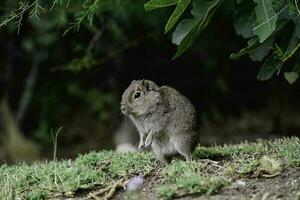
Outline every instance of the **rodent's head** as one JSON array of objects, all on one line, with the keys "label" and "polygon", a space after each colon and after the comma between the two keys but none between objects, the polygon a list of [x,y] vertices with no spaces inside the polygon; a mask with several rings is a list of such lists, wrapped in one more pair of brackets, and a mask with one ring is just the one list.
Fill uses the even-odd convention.
[{"label": "rodent's head", "polygon": [[146,114],[154,110],[159,102],[161,101],[161,95],[159,91],[159,87],[152,81],[148,80],[139,80],[135,81],[135,79],[125,91],[122,96],[121,107],[122,114],[134,116],[136,117],[141,115]]}]

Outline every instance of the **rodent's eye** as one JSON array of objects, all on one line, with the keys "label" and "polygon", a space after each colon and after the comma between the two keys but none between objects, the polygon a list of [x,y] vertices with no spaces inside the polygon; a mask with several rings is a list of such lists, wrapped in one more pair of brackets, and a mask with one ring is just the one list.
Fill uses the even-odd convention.
[{"label": "rodent's eye", "polygon": [[134,95],[134,99],[138,99],[141,95],[141,92],[136,92]]}]

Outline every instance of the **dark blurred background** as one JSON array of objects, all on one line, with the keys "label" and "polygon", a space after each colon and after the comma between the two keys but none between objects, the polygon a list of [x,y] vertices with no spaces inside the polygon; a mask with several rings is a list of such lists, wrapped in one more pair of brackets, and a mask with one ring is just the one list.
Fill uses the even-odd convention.
[{"label": "dark blurred background", "polygon": [[[24,160],[51,159],[53,151],[53,137],[58,133],[57,152],[58,158],[70,158],[90,150],[115,149],[122,143],[131,144],[132,150],[137,144],[137,134],[120,112],[119,104],[122,93],[133,79],[151,79],[159,85],[167,85],[175,88],[189,98],[197,110],[201,145],[208,145],[240,142],[246,140],[252,141],[258,138],[272,138],[295,135],[299,135],[300,125],[299,105],[300,95],[299,81],[290,86],[281,75],[266,82],[257,81],[256,76],[261,63],[253,62],[246,55],[235,61],[229,59],[230,53],[235,52],[246,45],[246,41],[236,34],[233,25],[233,16],[227,7],[221,8],[206,29],[202,32],[198,41],[187,53],[175,60],[171,59],[176,51],[176,46],[171,44],[171,35],[163,33],[163,28],[173,8],[168,8],[145,13],[143,5],[146,1],[122,1],[117,5],[108,3],[95,18],[93,26],[82,24],[78,32],[69,31],[66,35],[62,36],[72,19],[74,7],[56,7],[51,12],[42,10],[38,20],[26,13],[19,31],[14,21],[0,28],[0,68],[1,94],[0,125],[0,162],[18,162]],[[6,14],[7,8],[16,7],[18,1],[8,1],[1,3],[1,13]]]}]

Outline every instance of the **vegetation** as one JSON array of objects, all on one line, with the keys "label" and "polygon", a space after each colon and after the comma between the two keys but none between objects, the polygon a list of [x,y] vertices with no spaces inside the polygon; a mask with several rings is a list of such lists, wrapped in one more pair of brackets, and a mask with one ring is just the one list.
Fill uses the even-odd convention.
[{"label": "vegetation", "polygon": [[[206,0],[151,0],[144,5],[146,11],[176,5],[176,7],[165,25],[165,33],[169,32],[178,24],[172,35],[172,43],[178,46],[177,53],[173,56],[176,58],[188,50],[197,40],[200,34],[217,14],[219,9],[226,9],[226,13],[234,13],[234,26],[237,34],[248,40],[248,46],[242,49],[237,53],[231,53],[230,58],[235,60],[247,53],[253,61],[263,62],[262,66],[257,76],[258,80],[269,80],[275,73],[279,74],[283,66],[288,60],[292,60],[292,67],[285,72],[284,76],[289,83],[294,83],[298,78],[300,69],[297,51],[300,46],[299,22],[300,16],[300,12],[297,0],[259,0],[253,1],[233,0],[229,1],[217,0],[208,1]],[[63,33],[65,35],[71,31],[78,31],[83,24],[96,33],[98,31],[93,22],[100,19],[102,22],[105,17],[104,14],[108,9],[111,12],[117,12],[122,6],[126,7],[123,1],[100,1],[96,0],[70,1],[54,0],[52,4],[41,0],[36,0],[32,1],[24,1],[18,2],[19,6],[6,13],[0,24],[0,27],[6,25],[12,21],[16,22],[17,31],[19,34],[26,11],[29,13],[29,18],[32,23],[42,23],[37,22],[40,18],[41,13],[49,13],[59,16],[53,23],[48,25],[48,39],[55,40],[54,36],[49,35],[49,29],[56,27],[67,27]],[[85,55],[79,59],[75,59],[64,68],[77,71],[95,65],[96,61],[92,52],[94,45],[90,43]],[[109,21],[113,23],[106,27],[112,30],[117,29],[117,35],[122,39],[121,30],[115,26],[116,21]],[[180,20],[190,8],[189,4],[192,4],[191,13],[192,17]],[[73,19],[67,18],[69,12],[73,15]],[[101,32],[93,38],[97,40],[102,33]]]},{"label": "vegetation", "polygon": [[[72,134],[64,134],[60,137],[60,141],[66,141],[70,144],[70,138],[80,138],[83,144],[89,128],[89,133],[100,132],[102,137],[109,137],[119,123],[120,114],[119,109],[119,95],[121,86],[116,78],[113,70],[117,71],[112,62],[118,63],[118,58],[123,52],[140,44],[149,38],[157,38],[158,31],[150,34],[150,30],[159,23],[160,14],[152,14],[156,18],[148,17],[139,17],[146,13],[141,3],[125,2],[113,1],[47,1],[41,0],[27,1],[7,0],[1,2],[0,11],[1,15],[0,20],[0,49],[1,53],[0,68],[0,80],[1,84],[0,99],[1,108],[0,113],[0,118],[8,119],[0,122],[1,133],[11,140],[4,143],[16,146],[24,146],[20,143],[29,143],[28,148],[24,147],[22,153],[10,152],[14,149],[2,144],[1,152],[7,152],[4,159],[10,162],[18,162],[20,154],[26,154],[31,149],[41,154],[47,153],[51,147],[51,130],[61,126]],[[23,155],[21,159],[29,161],[37,159],[40,155],[33,154],[29,156]],[[111,137],[107,143],[100,148],[112,147]],[[82,151],[73,150],[75,155]],[[106,67],[95,69],[99,65]],[[92,66],[96,71],[92,72]],[[74,127],[75,131],[70,130]]]},{"label": "vegetation", "polygon": [[[292,98],[298,106],[297,92],[283,88],[274,92],[274,84],[259,91],[260,85],[251,79],[256,73],[259,80],[268,80],[283,71],[283,75],[277,78],[284,78],[292,85],[299,77],[300,16],[298,0],[155,0],[135,1],[137,0],[116,1],[85,0],[77,1],[52,0],[6,0],[1,2],[0,11],[0,81],[1,86],[0,107],[1,161],[17,163],[21,160],[31,161],[43,157],[49,156],[52,128],[63,126],[66,133],[60,135],[61,146],[70,148],[68,153],[61,153],[62,158],[92,149],[112,148],[112,133],[120,123],[119,99],[125,86],[134,78],[162,77],[165,85],[168,81],[177,81],[177,77],[193,74],[197,77],[190,86],[186,81],[181,85],[183,91],[193,89],[194,100],[202,110],[198,115],[201,122],[220,121],[225,114],[260,108],[267,109],[276,114],[272,117],[275,131],[270,129],[267,123],[263,125],[269,131],[281,133],[281,123],[276,122],[282,118],[289,120],[286,114],[275,109],[282,109],[284,102],[294,110]],[[235,184],[236,179],[273,178],[288,170],[300,166],[300,141],[296,137],[279,140],[210,147],[198,147],[194,153],[194,160],[187,162],[176,160],[169,166],[163,167],[154,162],[154,156],[148,153],[121,154],[111,151],[92,152],[78,157],[74,160],[50,161],[32,164],[2,165],[0,169],[0,198],[23,199],[63,198],[76,196],[109,198],[130,179],[139,174],[143,174],[147,180],[153,178],[158,174],[158,183],[153,191],[155,195],[165,198],[179,197],[187,195],[207,195],[218,194]],[[247,90],[239,88],[241,80],[245,80]],[[85,149],[79,146],[90,141]],[[183,71],[175,71],[176,66],[180,66]],[[248,54],[252,62],[242,56]],[[171,62],[171,55],[177,61]],[[151,70],[145,67],[151,64]],[[201,88],[194,89],[195,84]],[[260,71],[256,64],[261,65]],[[170,46],[170,39],[174,45]]]},{"label": "vegetation", "polygon": [[111,198],[114,194],[117,188],[122,188],[134,175],[145,175],[145,186],[150,178],[157,176],[155,191],[158,196],[166,198],[177,197],[195,194],[199,195],[204,194],[212,195],[226,189],[240,179],[265,178],[272,178],[279,175],[284,171],[300,165],[300,154],[294,151],[294,149],[300,149],[300,139],[295,137],[269,141],[263,140],[253,143],[244,143],[237,145],[232,145],[209,147],[198,147],[194,153],[194,159],[186,162],[176,158],[169,166],[160,166],[154,160],[154,155],[150,153],[129,153],[123,154],[110,151],[93,152],[77,157],[74,161],[68,160],[44,162],[30,165],[26,164],[22,164],[13,166],[3,165],[0,169],[0,185],[2,189],[0,193],[1,199],[33,199],[77,197],[106,198]]},{"label": "vegetation", "polygon": [[60,162],[53,161],[42,163],[37,163],[30,165],[24,163],[16,166],[1,165],[1,186],[6,189],[1,191],[0,195],[1,199],[42,199],[56,196],[57,197],[71,197],[77,194],[76,192],[84,190],[90,190],[99,187],[103,188],[112,186],[118,179],[130,177],[135,174],[143,172],[144,173],[153,168],[153,155],[149,154],[128,154],[124,155],[116,153],[112,151],[103,151],[98,153],[94,152],[85,155],[81,155],[73,161],[69,160],[60,161]]},{"label": "vegetation", "polygon": [[[169,19],[165,27],[165,33],[169,32],[176,23],[187,8],[189,3],[192,2],[192,6],[191,13],[193,18],[184,19],[180,21],[173,33],[172,38],[172,42],[178,46],[178,50],[174,57],[175,58],[184,53],[197,39],[202,31],[212,19],[217,11],[222,5],[230,7],[230,11],[234,13],[234,22],[236,33],[248,40],[248,46],[242,49],[237,53],[230,54],[230,58],[234,60],[245,54],[249,54],[250,58],[254,61],[263,61],[263,64],[257,76],[259,80],[269,80],[275,72],[279,73],[284,63],[289,59],[294,57],[293,67],[290,72],[285,72],[284,75],[287,81],[292,84],[298,78],[298,74],[300,69],[297,61],[299,56],[295,54],[300,46],[300,37],[299,32],[300,26],[299,22],[300,16],[300,11],[298,7],[298,1],[272,0],[266,0],[246,1],[226,1],[218,0],[208,1],[204,0],[200,1],[180,0],[150,0],[145,6],[145,10],[150,10],[168,6],[177,5]],[[280,39],[284,35],[284,40]],[[290,37],[289,41],[286,37]],[[290,22],[294,25],[291,26]]]},{"label": "vegetation", "polygon": [[201,194],[205,193],[211,195],[219,192],[221,188],[229,185],[230,181],[227,177],[212,175],[205,173],[209,168],[207,167],[207,163],[205,163],[194,161],[186,162],[177,160],[170,165],[163,169],[162,174],[166,179],[166,183],[162,185],[157,188],[157,194],[166,198],[179,197],[183,195],[192,194]]}]

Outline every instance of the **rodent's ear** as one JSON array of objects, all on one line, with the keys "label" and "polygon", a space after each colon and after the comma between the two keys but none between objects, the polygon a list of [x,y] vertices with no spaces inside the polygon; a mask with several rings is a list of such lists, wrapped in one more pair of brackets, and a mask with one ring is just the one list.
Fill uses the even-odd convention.
[{"label": "rodent's ear", "polygon": [[155,91],[159,89],[159,88],[153,81],[147,80],[142,80],[142,85],[145,87],[146,91],[153,91],[154,90]]},{"label": "rodent's ear", "polygon": [[134,80],[130,83],[132,84],[138,81]]}]

